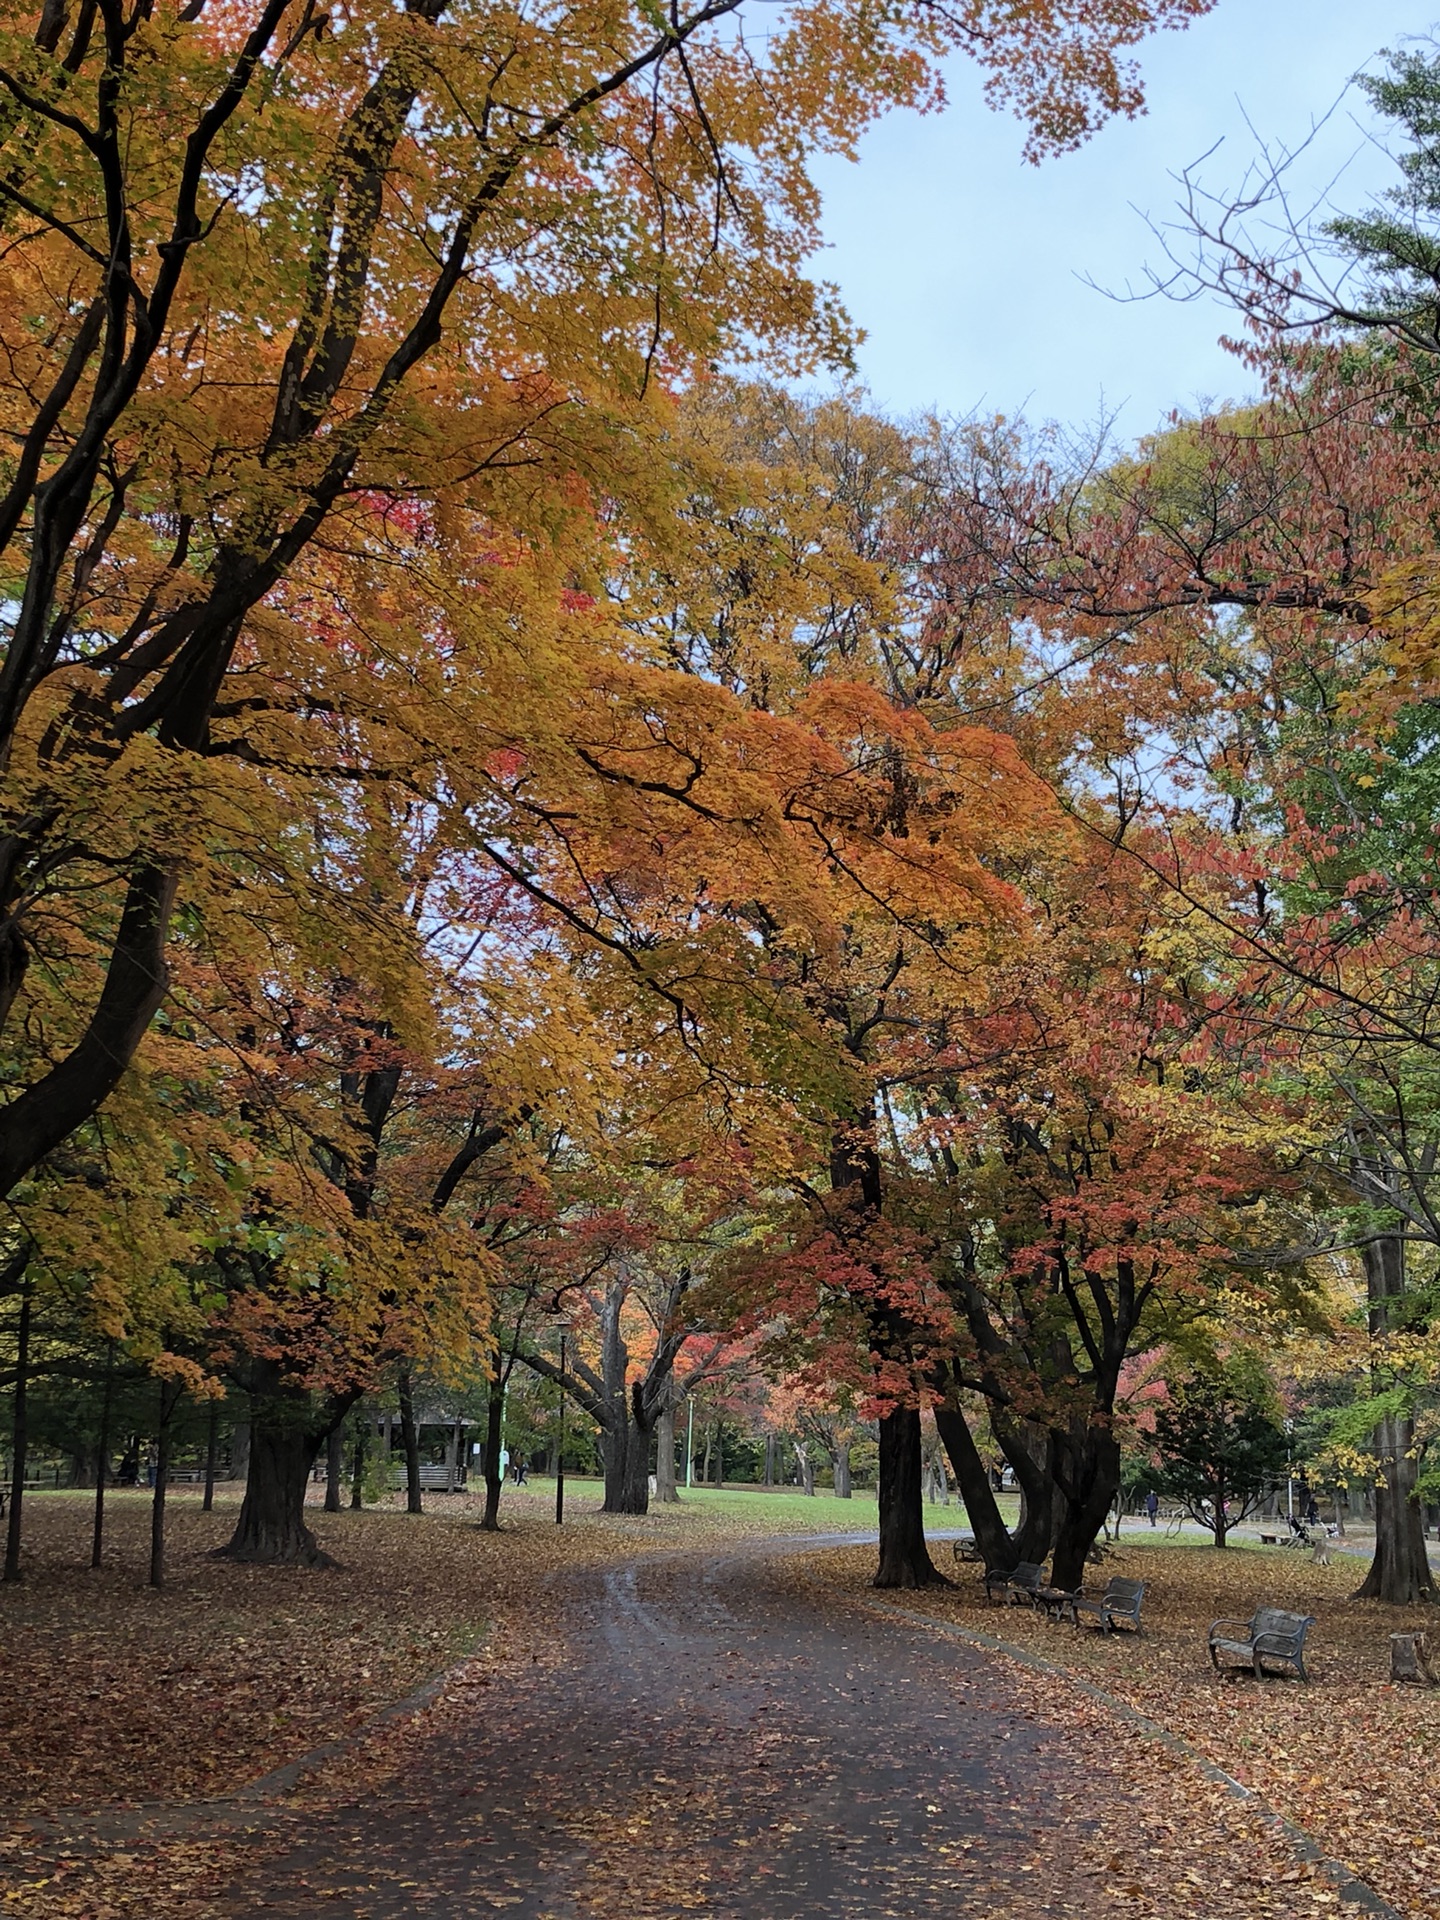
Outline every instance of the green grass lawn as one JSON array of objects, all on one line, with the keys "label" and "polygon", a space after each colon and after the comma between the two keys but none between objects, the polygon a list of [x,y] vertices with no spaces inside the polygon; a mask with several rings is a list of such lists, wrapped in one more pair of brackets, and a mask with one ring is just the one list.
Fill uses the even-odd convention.
[{"label": "green grass lawn", "polygon": [[[858,1489],[848,1501],[822,1489],[810,1497],[793,1488],[727,1487],[722,1489],[695,1486],[681,1490],[681,1501],[700,1510],[744,1520],[748,1525],[771,1528],[778,1532],[849,1532],[872,1531],[877,1527],[877,1504],[874,1490]],[[964,1508],[957,1501],[947,1506],[926,1502],[923,1520],[928,1534],[969,1530]]]}]

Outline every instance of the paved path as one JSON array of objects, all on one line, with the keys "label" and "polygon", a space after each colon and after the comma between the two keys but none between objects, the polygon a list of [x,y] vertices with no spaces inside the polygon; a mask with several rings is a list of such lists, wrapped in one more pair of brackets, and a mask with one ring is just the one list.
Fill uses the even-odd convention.
[{"label": "paved path", "polygon": [[514,1915],[516,1920],[622,1920],[698,1913],[712,1920],[950,1920],[983,1913],[1092,1917],[1118,1878],[1188,1873],[1196,1913],[1279,1915],[1300,1909],[1235,1882],[1235,1848],[1262,1855],[1241,1814],[1225,1834],[1208,1806],[1188,1836],[1151,1824],[1145,1781],[1133,1782],[1134,1764],[1105,1767],[1122,1736],[1045,1722],[1001,1662],[908,1625],[880,1619],[806,1582],[802,1564],[743,1554],[653,1561],[569,1578],[554,1590],[555,1610],[533,1653],[485,1686],[451,1688],[402,1776],[365,1799],[269,1835],[270,1856],[206,1912],[347,1920]]}]

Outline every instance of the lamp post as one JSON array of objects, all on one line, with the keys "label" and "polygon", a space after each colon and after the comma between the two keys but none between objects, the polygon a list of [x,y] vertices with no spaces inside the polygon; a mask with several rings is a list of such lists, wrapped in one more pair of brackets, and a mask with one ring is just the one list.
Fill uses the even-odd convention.
[{"label": "lamp post", "polygon": [[1287,1517],[1292,1526],[1294,1519],[1294,1492],[1293,1453],[1293,1421],[1287,1418],[1284,1422],[1284,1429],[1286,1437],[1287,1465]]},{"label": "lamp post", "polygon": [[556,1468],[555,1520],[556,1526],[563,1525],[564,1505],[564,1462],[566,1393],[563,1383],[566,1361],[567,1332],[562,1329],[560,1337],[560,1370],[562,1375],[561,1394],[559,1413],[559,1439]]}]

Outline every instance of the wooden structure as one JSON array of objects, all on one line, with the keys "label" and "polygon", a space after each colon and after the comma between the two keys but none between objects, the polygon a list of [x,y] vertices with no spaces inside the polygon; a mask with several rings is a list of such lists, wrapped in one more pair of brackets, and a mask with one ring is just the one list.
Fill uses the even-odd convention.
[{"label": "wooden structure", "polygon": [[[440,1406],[418,1410],[416,1423],[420,1455],[420,1479],[422,1490],[442,1492],[462,1491],[467,1483],[469,1460],[466,1423]],[[405,1486],[406,1468],[398,1414],[386,1414],[374,1423],[380,1439],[382,1460],[387,1465],[390,1485],[396,1488]]]}]

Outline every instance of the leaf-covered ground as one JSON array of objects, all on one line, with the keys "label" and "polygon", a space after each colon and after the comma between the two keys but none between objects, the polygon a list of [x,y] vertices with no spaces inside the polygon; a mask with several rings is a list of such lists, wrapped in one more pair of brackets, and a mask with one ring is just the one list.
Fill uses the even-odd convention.
[{"label": "leaf-covered ground", "polygon": [[[761,1550],[766,1535],[872,1524],[874,1503],[707,1493],[636,1522],[599,1517],[594,1487],[576,1487],[561,1531],[547,1485],[506,1499],[507,1532],[481,1536],[473,1498],[436,1499],[420,1521],[394,1511],[312,1517],[342,1570],[320,1573],[236,1567],[208,1556],[233,1522],[233,1508],[206,1517],[187,1495],[173,1502],[170,1585],[159,1595],[143,1585],[148,1515],[144,1498],[117,1499],[108,1569],[89,1574],[86,1502],[60,1498],[32,1502],[26,1582],[0,1591],[0,1743],[12,1816],[0,1844],[0,1910],[35,1920],[210,1920],[277,1903],[263,1863],[295,1856],[301,1881],[277,1883],[297,1916],[431,1912],[437,1803],[460,1822],[446,1844],[454,1912],[509,1907],[526,1920],[525,1872],[572,1877],[574,1915],[702,1913],[779,1920],[801,1910],[781,1882],[834,1871],[839,1913],[865,1868],[881,1912],[913,1913],[923,1887],[955,1913],[1003,1910],[1007,1875],[1037,1913],[1121,1912],[1152,1920],[1317,1914],[1338,1903],[1333,1889],[1205,1776],[1082,1692],[988,1654],[967,1670],[948,1641],[925,1635],[934,1657],[896,1669],[882,1649],[900,1623],[872,1622],[871,1703],[829,1756],[814,1697],[784,1698],[788,1673],[814,1667],[792,1649],[775,1663],[769,1698],[748,1699],[767,1592],[803,1642],[808,1607],[818,1648],[870,1594],[871,1550],[824,1547],[766,1572],[737,1648],[711,1647],[681,1700],[649,1699],[651,1676],[684,1663],[692,1601],[726,1556]],[[1386,1635],[1400,1624],[1388,1611],[1346,1602],[1359,1563],[1318,1570],[1298,1556],[1144,1542],[1122,1549],[1117,1565],[1148,1578],[1145,1640],[1110,1639],[984,1606],[972,1568],[954,1591],[901,1597],[930,1615],[1003,1636],[1091,1680],[1187,1737],[1411,1914],[1440,1916],[1434,1697],[1388,1687]],[[1215,1681],[1204,1661],[1204,1629],[1215,1613],[1247,1612],[1263,1598],[1317,1612],[1315,1686]],[[916,1773],[910,1883],[885,1866],[893,1811],[844,1746],[875,1725],[901,1765],[906,1744],[876,1672],[936,1716]],[[625,1645],[636,1675],[620,1687],[622,1765],[598,1775],[573,1709],[601,1648]],[[951,1732],[962,1756],[984,1743],[1011,1839],[988,1854],[951,1802],[937,1739]],[[666,1619],[631,1610],[616,1561],[676,1552]],[[247,1783],[336,1739],[341,1749],[287,1795],[235,1801]],[[446,1668],[452,1680],[425,1715],[376,1724],[379,1712]],[[313,1830],[358,1805],[364,1818],[333,1856],[305,1848]],[[352,1860],[412,1800],[415,1836]],[[820,1689],[843,1717],[853,1678],[846,1656]],[[610,1608],[601,1638],[575,1596],[600,1582]],[[847,1854],[847,1768],[869,1837]],[[1040,1739],[1046,1777],[1006,1763]],[[483,1860],[502,1863],[494,1899],[475,1890]],[[743,1584],[716,1616],[721,1636],[735,1632]],[[514,1767],[510,1805],[495,1799],[494,1777]],[[548,1760],[526,1741],[553,1721]],[[360,1897],[370,1882],[389,1889],[379,1905]]]},{"label": "leaf-covered ground", "polygon": [[1189,1763],[1102,1712],[1086,1717],[1063,1683],[1033,1697],[1008,1663],[867,1610],[865,1593],[811,1580],[795,1556],[772,1557],[764,1543],[696,1543],[678,1555],[564,1568],[497,1624],[424,1715],[390,1723],[227,1832],[213,1809],[186,1827],[146,1813],[107,1851],[107,1822],[76,1811],[23,1890],[27,1918],[70,1920],[429,1920],[503,1910],[518,1920],[680,1920],[981,1920],[1014,1912],[1074,1920],[1111,1910],[1144,1920],[1293,1920],[1337,1905],[1334,1890]]},{"label": "leaf-covered ground", "polygon": [[167,1584],[161,1593],[148,1587],[149,1496],[113,1494],[108,1499],[106,1566],[90,1572],[90,1495],[28,1497],[24,1581],[0,1589],[0,1803],[12,1806],[150,1802],[221,1796],[359,1727],[472,1647],[496,1619],[535,1607],[547,1576],[560,1568],[648,1550],[723,1541],[756,1533],[834,1530],[847,1516],[854,1531],[874,1524],[874,1504],[696,1491],[681,1507],[657,1508],[641,1520],[601,1516],[596,1485],[582,1481],[569,1489],[564,1528],[553,1525],[553,1486],[505,1491],[500,1535],[481,1534],[476,1495],[434,1496],[419,1520],[395,1509],[309,1516],[322,1545],[342,1564],[324,1571],[235,1566],[210,1556],[234,1528],[234,1495],[206,1516],[192,1494],[171,1495]]},{"label": "leaf-covered ground", "polygon": [[[1427,1616],[1347,1599],[1364,1573],[1364,1560],[1340,1557],[1328,1570],[1288,1551],[1136,1541],[1118,1548],[1104,1569],[1147,1579],[1143,1639],[1054,1624],[1024,1608],[987,1606],[976,1567],[957,1568],[955,1589],[886,1596],[912,1609],[1009,1641],[1099,1686],[1181,1736],[1262,1797],[1402,1911],[1434,1920],[1440,1904],[1440,1694],[1390,1684],[1388,1635],[1434,1625]],[[1206,1657],[1206,1629],[1218,1615],[1247,1617],[1259,1604],[1273,1604],[1316,1615],[1306,1652],[1313,1683],[1217,1678]],[[812,1570],[850,1590],[860,1586],[872,1568],[864,1549],[842,1549],[822,1555]],[[1055,1681],[1017,1666],[1016,1683],[1030,1699],[1055,1709]],[[1107,1718],[1105,1707],[1075,1692],[1064,1708],[1078,1726]],[[1177,1820],[1188,1817],[1182,1800],[1170,1809]]]}]

